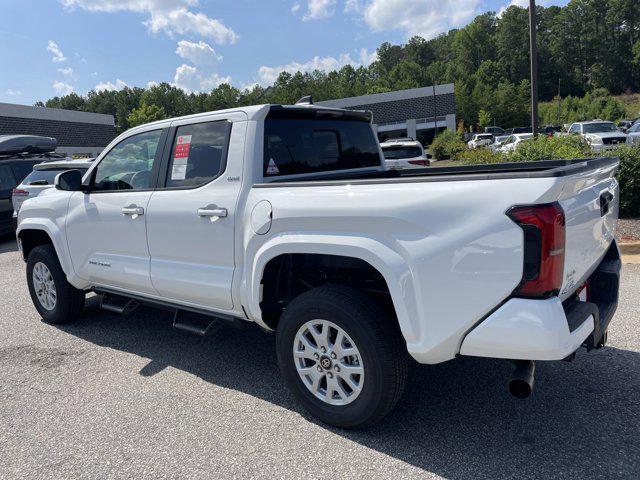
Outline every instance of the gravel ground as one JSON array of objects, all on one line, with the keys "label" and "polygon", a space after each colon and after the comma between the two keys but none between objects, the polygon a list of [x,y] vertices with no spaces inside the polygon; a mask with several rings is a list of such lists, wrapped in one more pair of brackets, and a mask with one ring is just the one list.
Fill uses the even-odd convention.
[{"label": "gravel ground", "polygon": [[622,242],[633,242],[640,241],[640,218],[633,219],[619,219],[616,234],[617,238]]},{"label": "gravel ground", "polygon": [[24,279],[24,266],[13,243],[0,244],[0,479],[190,478],[442,478],[468,480],[506,478],[640,478],[640,265],[625,265],[619,310],[611,326],[609,348],[578,355],[574,362],[538,363],[535,395],[527,401],[513,400],[505,390],[510,367],[501,361],[464,358],[436,366],[412,366],[407,392],[395,411],[381,424],[366,431],[350,432],[319,425],[306,416],[283,386],[275,363],[274,338],[250,327],[242,331],[227,329],[205,339],[172,330],[170,315],[149,309],[139,310],[127,318],[99,311],[93,297],[83,319],[72,325],[55,327],[41,323],[30,301]]}]

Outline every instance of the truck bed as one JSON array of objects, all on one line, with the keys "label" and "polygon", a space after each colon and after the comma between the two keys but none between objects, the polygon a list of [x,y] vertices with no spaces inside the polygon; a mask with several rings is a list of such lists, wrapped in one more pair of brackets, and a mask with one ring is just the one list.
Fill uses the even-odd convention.
[{"label": "truck bed", "polygon": [[353,183],[422,182],[439,182],[455,180],[481,180],[527,178],[563,177],[594,169],[607,167],[619,161],[616,157],[600,157],[598,158],[538,161],[532,162],[511,162],[494,164],[451,166],[442,167],[434,166],[417,169],[406,170],[368,171],[345,173],[338,172],[332,173],[310,174],[296,180],[275,178],[271,181],[254,185],[256,187],[275,187],[283,185],[291,186],[300,185],[307,185],[311,182],[315,185],[322,184],[333,185],[346,182]]}]

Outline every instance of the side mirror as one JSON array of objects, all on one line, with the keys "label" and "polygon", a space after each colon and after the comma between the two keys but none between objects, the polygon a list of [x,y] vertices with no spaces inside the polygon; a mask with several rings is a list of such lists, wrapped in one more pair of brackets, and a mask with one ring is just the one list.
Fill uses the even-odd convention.
[{"label": "side mirror", "polygon": [[59,174],[55,177],[54,184],[56,189],[66,191],[70,191],[74,192],[83,190],[82,185],[82,173],[78,170],[69,170]]}]

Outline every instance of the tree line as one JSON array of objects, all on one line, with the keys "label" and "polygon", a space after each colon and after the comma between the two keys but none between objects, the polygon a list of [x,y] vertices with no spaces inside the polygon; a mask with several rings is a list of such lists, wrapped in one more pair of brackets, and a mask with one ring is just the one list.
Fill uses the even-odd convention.
[{"label": "tree line", "polygon": [[[499,15],[494,12],[481,14],[463,28],[453,29],[430,40],[415,35],[406,44],[396,45],[386,42],[377,49],[377,60],[370,65],[356,68],[349,65],[332,72],[281,72],[274,84],[268,87],[258,85],[242,90],[224,83],[209,92],[189,93],[165,82],[146,88],[126,87],[121,90],[90,91],[85,97],[74,93],[36,103],[42,106],[114,114],[118,131],[153,120],[244,105],[267,103],[291,103],[310,93],[317,101],[454,82],[458,117],[465,125],[494,124],[506,126],[528,125],[530,121],[529,44],[528,10],[512,5]],[[541,101],[549,101],[561,95],[561,109],[573,106],[581,97],[599,98],[614,94],[640,91],[640,8],[637,0],[572,0],[564,7],[537,7],[537,22],[539,61],[539,92]],[[547,117],[554,118],[550,106]],[[607,111],[617,112],[615,105]]]}]

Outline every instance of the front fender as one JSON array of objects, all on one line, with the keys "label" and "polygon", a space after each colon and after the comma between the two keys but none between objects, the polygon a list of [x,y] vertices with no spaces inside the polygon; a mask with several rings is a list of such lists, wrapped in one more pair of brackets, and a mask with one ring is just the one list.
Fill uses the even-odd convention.
[{"label": "front fender", "polygon": [[66,240],[62,231],[52,220],[45,218],[27,218],[19,221],[16,234],[19,239],[26,231],[33,230],[43,231],[48,235],[51,240],[62,268],[67,276],[73,273],[73,269],[68,254],[67,256]]},{"label": "front fender", "polygon": [[252,263],[246,265],[242,291],[246,296],[241,302],[248,307],[250,317],[265,328],[269,328],[262,319],[260,306],[261,296],[261,280],[267,263],[275,257],[285,254],[324,254],[357,258],[366,262],[381,273],[388,286],[402,333],[407,343],[415,342],[421,335],[417,303],[412,274],[403,258],[389,247],[374,239],[340,235],[302,234],[293,233],[289,234],[281,234],[269,240],[257,250]]}]

